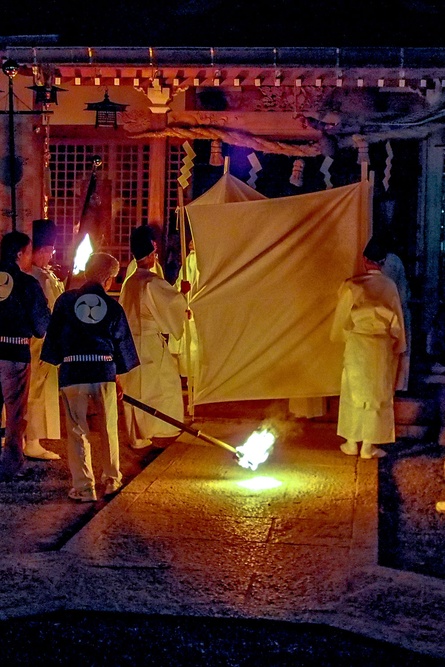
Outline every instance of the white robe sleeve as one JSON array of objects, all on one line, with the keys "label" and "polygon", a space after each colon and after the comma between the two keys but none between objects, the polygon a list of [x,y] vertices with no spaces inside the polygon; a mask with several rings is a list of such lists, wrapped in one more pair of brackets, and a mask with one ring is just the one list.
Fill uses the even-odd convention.
[{"label": "white robe sleeve", "polygon": [[146,292],[150,310],[161,332],[171,334],[178,340],[182,337],[186,314],[187,302],[183,294],[179,292],[165,280],[155,278],[146,283]]}]

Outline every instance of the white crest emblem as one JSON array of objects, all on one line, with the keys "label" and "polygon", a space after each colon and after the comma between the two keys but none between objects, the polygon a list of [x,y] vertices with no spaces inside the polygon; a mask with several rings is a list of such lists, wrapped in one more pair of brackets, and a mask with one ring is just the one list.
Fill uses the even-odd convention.
[{"label": "white crest emblem", "polygon": [[74,308],[75,313],[78,319],[84,323],[91,324],[99,323],[105,316],[107,312],[107,306],[104,300],[99,295],[93,294],[85,294],[77,299]]},{"label": "white crest emblem", "polygon": [[6,300],[11,293],[14,283],[12,276],[6,272],[0,271],[0,301]]}]

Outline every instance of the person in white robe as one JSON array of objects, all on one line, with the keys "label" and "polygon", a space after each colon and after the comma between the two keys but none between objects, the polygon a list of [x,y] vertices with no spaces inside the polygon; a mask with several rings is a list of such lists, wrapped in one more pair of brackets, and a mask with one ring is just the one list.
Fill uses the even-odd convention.
[{"label": "person in white robe", "polygon": [[[173,337],[169,337],[169,349],[171,353],[177,361],[179,372],[182,377],[189,376],[189,371],[187,365],[187,337],[185,331],[182,336],[178,341]],[[186,279],[190,283],[192,292],[197,285],[198,275],[198,271],[193,240],[189,241],[189,253],[186,258]],[[197,344],[197,335],[196,326],[192,312],[189,315],[190,347],[189,353],[190,355],[190,369],[191,377],[194,378],[196,374]],[[182,266],[175,282],[176,289],[180,291],[182,282],[185,278]]]},{"label": "person in white robe", "polygon": [[399,256],[394,252],[396,245],[389,228],[384,228],[373,234],[372,238],[378,243],[385,255],[382,265],[382,273],[392,279],[395,283],[397,287],[401,303],[404,320],[406,346],[406,350],[400,355],[398,377],[396,390],[401,391],[407,391],[409,380],[411,348],[411,318],[410,303],[411,295],[410,288],[403,263]]},{"label": "person in white robe", "polygon": [[[60,440],[60,421],[58,371],[56,367],[39,359],[43,344],[43,339],[32,338],[30,343],[31,359],[31,368],[30,387],[27,408],[27,425],[24,442],[24,454],[29,458],[48,460],[55,460],[60,459],[59,455],[52,451],[48,450],[41,445],[40,440]],[[56,226],[52,220],[33,220],[33,253],[31,273],[38,281],[42,288],[51,311],[57,298],[64,292],[64,286],[51,269],[49,264],[54,253],[54,245],[56,237]]]},{"label": "person in white robe", "polygon": [[[125,394],[129,395],[179,421],[184,422],[184,407],[181,382],[176,364],[168,349],[168,345],[164,335],[168,334],[178,339],[182,337],[187,308],[187,302],[183,294],[151,270],[155,261],[152,233],[148,226],[142,226],[133,230],[131,237],[131,251],[137,262],[137,270],[126,279],[122,287],[119,302],[124,308],[138,353],[141,365],[121,378],[122,387]],[[124,408],[125,421],[131,447],[142,448],[152,444],[152,439],[176,437],[181,432],[178,428],[125,403]],[[187,292],[190,286],[183,284],[183,292]]]},{"label": "person in white robe", "polygon": [[366,273],[348,279],[340,287],[331,333],[332,341],[345,341],[344,359],[341,385],[337,434],[347,440],[339,447],[347,455],[358,455],[358,443],[362,442],[360,458],[368,459],[384,456],[385,452],[374,445],[395,442],[395,427],[393,398],[396,385],[399,356],[406,348],[402,308],[397,288],[394,282],[382,273],[382,264],[386,254],[375,240],[370,240],[364,251],[364,265]]},{"label": "person in white robe", "polygon": [[403,391],[407,391],[409,379],[411,348],[411,314],[409,302],[411,297],[409,284],[406,275],[404,266],[399,256],[392,252],[388,252],[382,267],[382,273],[392,279],[395,283],[397,287],[401,303],[404,321],[406,345],[406,349],[400,356],[400,366],[396,390]]},{"label": "person in white robe", "polygon": [[[150,270],[157,274],[159,277],[164,278],[164,273],[161,264],[159,263],[158,256],[155,248],[155,258],[153,266]],[[134,257],[130,261],[127,267],[126,272],[123,283],[136,271],[137,267],[137,262]],[[154,240],[153,242],[154,246],[155,244]]]}]

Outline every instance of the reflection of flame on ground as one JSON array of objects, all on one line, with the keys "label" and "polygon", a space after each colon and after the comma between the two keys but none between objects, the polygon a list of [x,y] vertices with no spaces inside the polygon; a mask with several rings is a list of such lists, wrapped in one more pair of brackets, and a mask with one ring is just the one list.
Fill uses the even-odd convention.
[{"label": "reflection of flame on ground", "polygon": [[78,247],[75,255],[74,262],[73,274],[77,276],[80,272],[84,271],[86,263],[93,251],[93,248],[90,239],[89,234],[86,234],[84,238],[81,242]]},{"label": "reflection of flame on ground", "polygon": [[252,433],[246,442],[242,445],[236,448],[236,452],[239,465],[245,468],[249,468],[254,471],[259,465],[267,460],[274,444],[275,440],[275,435],[269,430],[265,429],[260,431],[256,431]]},{"label": "reflection of flame on ground", "polygon": [[282,486],[283,482],[273,477],[263,476],[257,476],[250,479],[237,482],[237,486],[253,491],[262,491],[274,489]]}]

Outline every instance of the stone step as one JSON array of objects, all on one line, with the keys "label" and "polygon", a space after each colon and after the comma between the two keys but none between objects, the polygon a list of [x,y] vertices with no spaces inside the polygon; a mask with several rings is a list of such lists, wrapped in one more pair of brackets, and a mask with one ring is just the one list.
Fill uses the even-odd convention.
[{"label": "stone step", "polygon": [[[427,390],[424,397],[399,395],[395,396],[394,405],[397,437],[403,437],[424,438],[431,434],[437,433],[439,426],[439,419],[436,401],[432,391]],[[285,420],[296,418],[288,411],[288,399],[273,400],[239,401],[206,404],[195,406],[194,420],[234,419],[244,419],[264,421],[271,419]],[[312,418],[311,423],[337,424],[339,397],[327,397],[326,402],[326,412],[323,416]]]}]

